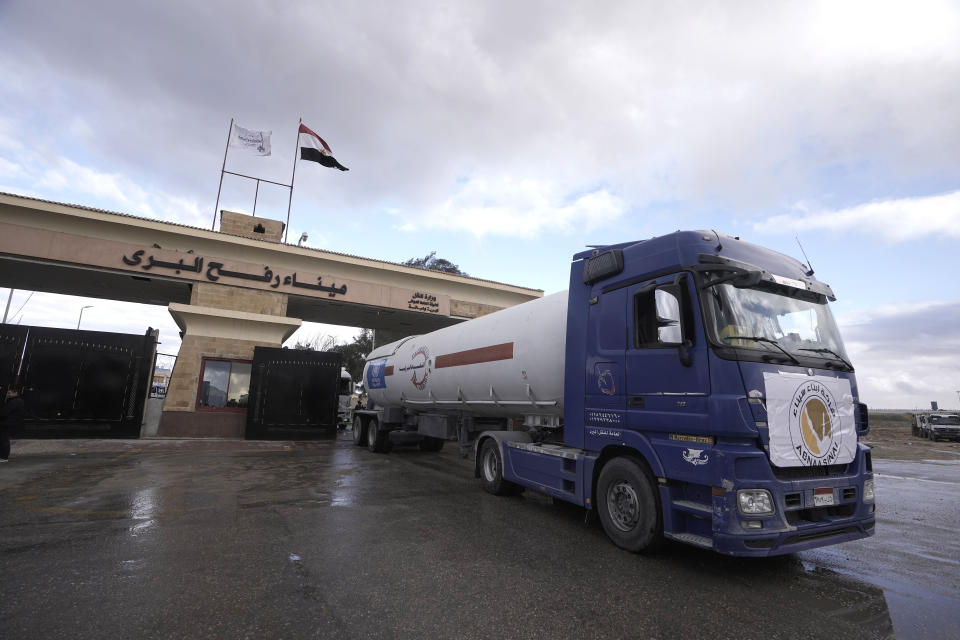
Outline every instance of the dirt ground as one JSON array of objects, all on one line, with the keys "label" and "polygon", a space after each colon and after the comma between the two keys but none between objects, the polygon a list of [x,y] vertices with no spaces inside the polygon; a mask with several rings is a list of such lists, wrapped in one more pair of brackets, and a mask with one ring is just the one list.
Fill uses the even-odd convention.
[{"label": "dirt ground", "polygon": [[915,421],[914,414],[908,413],[879,413],[871,412],[869,417],[870,421],[870,433],[861,440],[866,445],[870,446],[874,457],[899,460],[960,460],[960,443],[952,441],[935,442],[913,435],[912,428]]}]

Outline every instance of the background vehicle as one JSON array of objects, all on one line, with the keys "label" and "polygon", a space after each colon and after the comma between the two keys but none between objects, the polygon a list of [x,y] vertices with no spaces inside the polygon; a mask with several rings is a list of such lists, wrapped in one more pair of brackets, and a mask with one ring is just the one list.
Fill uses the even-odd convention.
[{"label": "background vehicle", "polygon": [[926,422],[927,418],[926,414],[915,414],[915,421],[912,427],[912,435],[926,438]]},{"label": "background vehicle", "polygon": [[363,378],[375,409],[354,412],[354,441],[382,453],[395,443],[417,442],[424,448],[442,445],[443,439],[476,433],[476,473],[484,490],[499,495],[530,489],[595,510],[610,540],[631,552],[656,548],[664,537],[731,555],[774,555],[866,537],[874,533],[875,515],[872,464],[868,448],[857,441],[868,430],[866,406],[858,403],[856,380],[828,305],[834,292],[799,261],[730,236],[695,230],[575,254],[570,273],[570,289],[458,325],[379,347],[368,355]]},{"label": "background vehicle", "polygon": [[960,440],[960,415],[954,414],[939,414],[931,414],[926,417],[926,423],[925,434],[931,441],[946,440]]},{"label": "background vehicle", "polygon": [[351,376],[345,367],[341,367],[340,380],[338,392],[338,428],[342,429],[351,424],[352,419],[353,401],[354,385]]}]

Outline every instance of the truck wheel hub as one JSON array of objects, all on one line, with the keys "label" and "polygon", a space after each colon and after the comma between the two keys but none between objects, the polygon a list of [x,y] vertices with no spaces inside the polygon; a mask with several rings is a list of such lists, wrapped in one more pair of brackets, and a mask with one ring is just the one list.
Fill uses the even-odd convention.
[{"label": "truck wheel hub", "polygon": [[485,479],[489,482],[495,481],[497,476],[497,463],[496,456],[492,450],[488,450],[488,451],[484,458],[484,465],[483,463]]},{"label": "truck wheel hub", "polygon": [[639,520],[639,499],[632,485],[623,481],[612,484],[607,492],[607,500],[608,512],[614,525],[620,530],[627,532],[635,528]]}]

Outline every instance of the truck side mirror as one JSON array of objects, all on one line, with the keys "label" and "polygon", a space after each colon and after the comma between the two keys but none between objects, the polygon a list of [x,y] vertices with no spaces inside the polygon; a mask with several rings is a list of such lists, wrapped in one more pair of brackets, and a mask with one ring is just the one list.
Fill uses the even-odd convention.
[{"label": "truck side mirror", "polygon": [[682,320],[683,312],[681,303],[682,297],[679,281],[673,285],[658,288],[655,292],[655,300],[658,341],[665,345],[673,345],[677,346],[680,363],[687,368],[693,364],[689,349],[691,342],[684,337]]},{"label": "truck side mirror", "polygon": [[669,345],[679,344],[683,342],[679,293],[673,286],[658,288],[655,292],[655,301],[658,342]]}]

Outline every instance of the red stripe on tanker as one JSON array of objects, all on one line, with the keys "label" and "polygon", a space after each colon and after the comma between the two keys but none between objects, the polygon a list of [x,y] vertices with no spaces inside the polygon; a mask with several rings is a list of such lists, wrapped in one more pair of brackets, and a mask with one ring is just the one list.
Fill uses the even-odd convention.
[{"label": "red stripe on tanker", "polygon": [[[418,336],[412,336],[376,349],[368,355],[364,371],[364,379],[370,399],[379,407],[396,406],[406,403],[466,404],[474,415],[484,416],[562,415],[564,356],[568,292],[563,291],[463,323]],[[387,380],[387,371],[392,368],[393,375]]]},{"label": "red stripe on tanker", "polygon": [[512,359],[514,342],[500,344],[484,347],[437,356],[435,365],[437,369],[442,368]]}]

